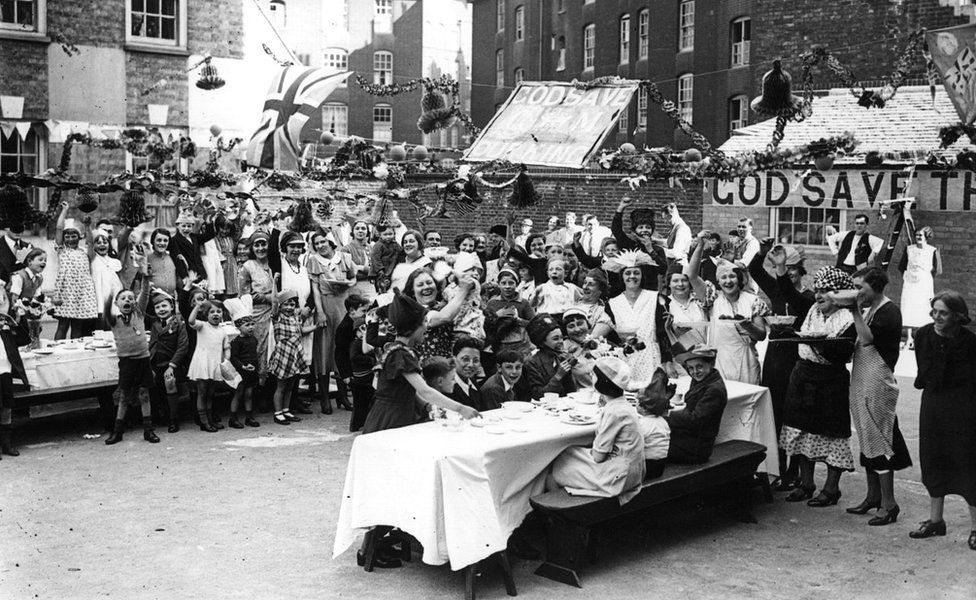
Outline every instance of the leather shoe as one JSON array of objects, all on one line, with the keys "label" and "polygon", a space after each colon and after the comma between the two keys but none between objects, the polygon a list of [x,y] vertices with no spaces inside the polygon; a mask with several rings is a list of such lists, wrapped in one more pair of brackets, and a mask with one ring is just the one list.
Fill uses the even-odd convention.
[{"label": "leather shoe", "polygon": [[909,533],[910,538],[917,539],[922,539],[935,536],[946,536],[946,525],[945,521],[932,522],[930,519],[922,522],[917,530]]},{"label": "leather shoe", "polygon": [[891,509],[888,510],[885,515],[881,516],[880,514],[871,518],[868,522],[868,526],[882,526],[897,522],[897,519],[900,512],[900,507],[896,505]]},{"label": "leather shoe", "polygon": [[847,508],[846,512],[850,514],[863,515],[872,510],[881,508],[881,501],[879,500],[871,501],[866,499],[859,504],[855,506]]},{"label": "leather shoe", "polygon": [[119,431],[113,431],[105,441],[105,445],[112,445],[117,443],[123,440],[123,433]]},{"label": "leather shoe", "polygon": [[809,499],[813,496],[813,492],[816,490],[816,486],[805,487],[801,484],[799,484],[786,496],[785,501],[788,502],[798,502]]},{"label": "leather shoe", "polygon": [[[378,551],[374,556],[374,567],[387,569],[398,568],[402,568],[402,561],[398,558],[390,557]],[[357,565],[361,567],[365,567],[365,556],[360,549],[357,553]]]},{"label": "leather shoe", "polygon": [[823,507],[832,506],[837,504],[841,496],[840,490],[833,492],[829,492],[825,490],[821,490],[820,494],[816,497],[808,501],[806,505],[813,507]]},{"label": "leather shoe", "polygon": [[144,429],[144,440],[150,443],[159,443],[160,441],[159,437],[155,434],[154,430],[150,429]]}]

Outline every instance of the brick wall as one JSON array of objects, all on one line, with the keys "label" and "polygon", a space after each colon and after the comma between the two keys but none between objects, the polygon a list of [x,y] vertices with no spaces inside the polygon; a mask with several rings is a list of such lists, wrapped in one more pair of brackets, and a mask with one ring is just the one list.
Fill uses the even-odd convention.
[{"label": "brick wall", "polygon": [[24,97],[23,117],[27,119],[44,120],[48,112],[48,97],[47,44],[0,39],[0,89],[4,95],[20,96]]},{"label": "brick wall", "polygon": [[[170,127],[187,126],[188,87],[185,73],[186,65],[186,57],[140,52],[126,52],[126,68],[127,124],[132,125],[149,125],[148,103],[169,105],[168,119],[166,125]],[[168,84],[155,89],[149,96],[142,96],[141,92],[160,79],[166,79]]]},{"label": "brick wall", "polygon": [[204,2],[191,1],[188,10],[188,50],[194,54],[210,54],[216,57],[243,58],[243,15],[242,0],[208,0]]},{"label": "brick wall", "polygon": [[[672,188],[665,182],[656,182],[633,190],[626,184],[620,183],[620,175],[565,173],[531,175],[535,188],[542,198],[537,205],[524,210],[513,209],[507,204],[512,189],[490,190],[483,187],[478,190],[484,201],[472,215],[440,219],[432,218],[427,220],[427,229],[440,231],[445,241],[463,232],[472,231],[486,232],[492,224],[505,223],[508,212],[513,211],[519,219],[527,217],[534,221],[536,231],[544,231],[547,219],[554,215],[561,217],[568,211],[576,212],[578,224],[582,225],[582,216],[587,213],[595,214],[602,224],[609,227],[613,213],[621,197],[628,194],[634,201],[633,206],[662,210],[670,202],[676,202],[682,215],[695,232],[701,228],[701,185],[685,182],[685,188]],[[416,213],[408,202],[397,202],[398,213],[408,227],[417,227]],[[408,177],[407,187],[417,187],[447,181],[444,176]],[[376,192],[383,188],[374,182],[353,182],[350,187],[351,191]],[[433,205],[437,201],[432,191],[421,194],[421,200]],[[668,230],[668,224],[659,218],[657,224],[658,230]],[[629,229],[629,216],[625,216],[624,226]],[[502,181],[502,176],[490,178],[492,182]]]},{"label": "brick wall", "polygon": [[71,42],[80,46],[119,47],[123,45],[125,38],[125,7],[127,0],[100,0],[96,2],[66,1],[47,1],[47,14],[49,35],[59,31]]}]

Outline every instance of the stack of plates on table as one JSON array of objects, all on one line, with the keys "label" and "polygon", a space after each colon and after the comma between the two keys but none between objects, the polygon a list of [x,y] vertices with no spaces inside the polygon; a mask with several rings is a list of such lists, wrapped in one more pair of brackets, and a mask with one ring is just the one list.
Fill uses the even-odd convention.
[{"label": "stack of plates on table", "polygon": [[588,388],[569,393],[568,396],[579,404],[596,404],[600,394],[594,390]]},{"label": "stack of plates on table", "polygon": [[504,410],[514,413],[522,413],[531,412],[534,407],[532,403],[517,401],[508,401],[510,402],[505,402],[501,405]]}]

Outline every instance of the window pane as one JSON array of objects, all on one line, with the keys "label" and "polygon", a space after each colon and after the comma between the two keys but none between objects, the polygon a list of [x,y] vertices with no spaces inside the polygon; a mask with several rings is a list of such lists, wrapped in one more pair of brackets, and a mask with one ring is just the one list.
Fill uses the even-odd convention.
[{"label": "window pane", "polygon": [[162,0],[162,14],[169,16],[176,16],[176,0]]},{"label": "window pane", "polygon": [[792,212],[792,208],[778,208],[778,220],[782,222],[791,220]]},{"label": "window pane", "polygon": [[779,243],[786,243],[788,244],[793,242],[792,238],[790,225],[788,224],[781,223],[778,228],[777,239]]},{"label": "window pane", "polygon": [[148,13],[159,14],[160,4],[160,0],[146,0],[146,12]]},{"label": "window pane", "polygon": [[176,40],[175,29],[175,19],[163,19],[162,24],[162,38],[169,40]]},{"label": "window pane", "polygon": [[160,22],[159,17],[151,16],[147,16],[146,20],[146,24],[145,35],[148,37],[156,38],[160,37]]},{"label": "window pane", "polygon": [[811,222],[822,222],[824,218],[824,209],[810,209],[809,217]]},{"label": "window pane", "polygon": [[144,10],[144,0],[131,0],[131,7],[133,12],[140,12]]},{"label": "window pane", "polygon": [[800,207],[794,209],[794,218],[795,222],[804,222],[808,220],[809,209],[805,208],[798,208]]}]

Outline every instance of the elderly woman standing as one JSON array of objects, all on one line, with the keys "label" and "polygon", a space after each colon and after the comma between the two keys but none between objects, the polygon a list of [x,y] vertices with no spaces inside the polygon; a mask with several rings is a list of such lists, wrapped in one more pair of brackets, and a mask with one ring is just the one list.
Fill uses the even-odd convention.
[{"label": "elderly woman standing", "polygon": [[[321,409],[324,414],[332,414],[331,402],[329,398],[329,379],[331,371],[335,368],[335,336],[338,325],[345,315],[345,301],[349,294],[349,289],[356,284],[356,265],[348,254],[336,251],[336,245],[331,235],[320,231],[313,234],[311,239],[314,252],[308,259],[308,274],[311,279],[318,321],[320,328],[315,331],[312,368],[317,377],[321,395]],[[349,411],[352,407],[348,403],[344,394],[338,393],[337,402]],[[341,350],[348,353],[348,347]]]},{"label": "elderly woman standing", "polygon": [[[800,329],[800,336],[818,339],[817,343],[800,343],[798,350],[799,359],[793,369],[787,391],[783,428],[780,433],[780,447],[799,463],[800,483],[786,498],[789,503],[809,499],[808,506],[820,507],[836,505],[840,497],[839,482],[842,472],[855,470],[849,442],[851,431],[849,404],[850,376],[845,366],[853,354],[854,318],[851,310],[840,305],[834,293],[844,291],[853,293],[854,283],[850,275],[834,267],[824,267],[815,274],[813,283],[816,299]],[[815,462],[826,462],[828,469],[827,479],[819,495],[810,500],[816,488],[814,481]]]},{"label": "elderly woman standing", "polygon": [[944,500],[947,494],[961,494],[969,506],[971,526],[967,547],[976,551],[976,334],[963,326],[970,323],[969,309],[960,293],[947,290],[936,294],[931,302],[933,323],[920,328],[914,340],[918,371],[914,386],[922,391],[919,430],[919,451],[922,480],[930,496],[930,516],[911,537],[916,539],[946,535],[946,525],[943,519]]},{"label": "elderly woman standing", "polygon": [[241,267],[238,279],[241,295],[250,294],[253,300],[253,317],[255,324],[254,334],[258,343],[258,373],[262,387],[266,381],[268,371],[269,339],[271,328],[271,319],[276,299],[275,279],[269,261],[269,253],[270,235],[262,230],[251,234],[249,260]]},{"label": "elderly woman standing", "polygon": [[[764,340],[767,332],[764,317],[770,313],[767,305],[758,296],[744,291],[746,274],[732,263],[723,260],[716,268],[716,275],[719,285],[719,292],[712,305],[708,333],[708,345],[718,349],[716,366],[726,380],[738,381],[759,386],[761,372],[756,343]],[[709,234],[706,230],[697,235],[697,244],[684,271],[697,297],[705,299],[708,295],[707,286],[698,273],[705,239]]]},{"label": "elderly woman standing", "polygon": [[873,508],[883,508],[885,512],[869,519],[869,525],[880,526],[896,522],[900,510],[894,498],[894,471],[906,468],[912,464],[906,443],[899,429],[895,410],[898,397],[898,387],[892,372],[898,359],[901,330],[901,313],[883,292],[889,280],[888,275],[878,267],[870,267],[854,273],[854,284],[859,287],[857,300],[864,313],[855,309],[853,313],[857,339],[851,372],[850,407],[859,442],[860,452],[860,463],[866,470],[868,487],[866,499],[858,505],[847,509],[850,514],[864,514]]},{"label": "elderly woman standing", "polygon": [[[609,300],[606,310],[621,341],[626,345],[630,345],[633,351],[625,357],[636,380],[649,381],[657,368],[663,365],[670,376],[675,375],[671,363],[670,346],[665,327],[666,310],[659,300],[657,292],[642,288],[643,272],[642,266],[654,262],[643,252],[626,251],[607,261],[607,267],[621,271],[625,287],[623,292]],[[639,348],[627,343],[633,339],[645,347]]]}]

